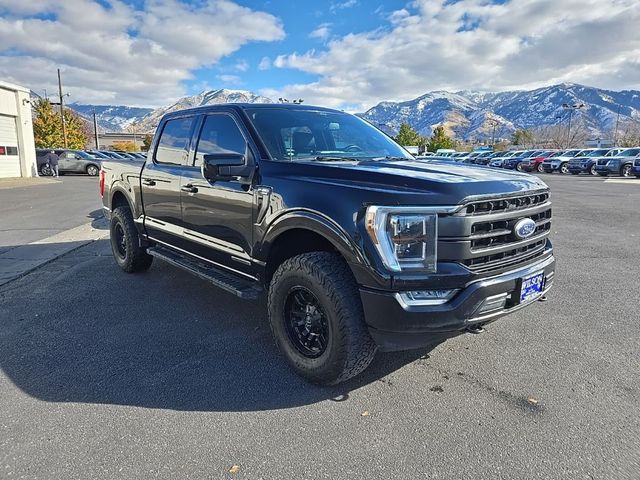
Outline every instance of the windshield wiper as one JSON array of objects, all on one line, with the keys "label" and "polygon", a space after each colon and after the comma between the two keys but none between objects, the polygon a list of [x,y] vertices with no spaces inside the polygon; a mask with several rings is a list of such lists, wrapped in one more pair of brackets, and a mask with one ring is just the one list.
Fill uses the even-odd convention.
[{"label": "windshield wiper", "polygon": [[375,161],[381,161],[385,160],[394,161],[410,161],[411,159],[405,157],[399,156],[386,156],[382,157],[375,157],[370,159],[370,160]]},{"label": "windshield wiper", "polygon": [[330,156],[317,156],[312,160],[321,161],[358,161],[363,159],[352,157]]}]

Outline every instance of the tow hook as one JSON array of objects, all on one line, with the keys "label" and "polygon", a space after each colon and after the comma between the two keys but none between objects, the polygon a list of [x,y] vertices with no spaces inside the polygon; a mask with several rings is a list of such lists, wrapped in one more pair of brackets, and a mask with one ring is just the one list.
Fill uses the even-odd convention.
[{"label": "tow hook", "polygon": [[546,302],[548,299],[546,295],[541,296],[538,300],[540,302]]},{"label": "tow hook", "polygon": [[480,334],[485,332],[485,329],[480,325],[471,325],[473,326],[469,326],[467,329],[468,332],[474,334]]}]

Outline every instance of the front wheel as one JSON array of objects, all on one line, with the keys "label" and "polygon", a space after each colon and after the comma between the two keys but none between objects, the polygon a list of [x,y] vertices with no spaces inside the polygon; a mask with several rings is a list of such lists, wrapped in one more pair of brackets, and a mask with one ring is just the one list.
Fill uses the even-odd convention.
[{"label": "front wheel", "polygon": [[153,259],[139,244],[139,235],[133,220],[133,216],[129,207],[121,206],[113,210],[110,223],[110,236],[112,251],[117,264],[126,272],[131,273],[147,270],[151,266]]},{"label": "front wheel", "polygon": [[50,176],[52,175],[52,171],[49,165],[47,164],[43,165],[42,165],[40,169],[40,174],[44,176]]},{"label": "front wheel", "polygon": [[632,173],[632,166],[629,164],[623,166],[620,172],[620,175],[623,177],[630,177]]},{"label": "front wheel", "polygon": [[516,166],[516,170],[523,173],[524,169],[521,163],[518,163]]},{"label": "front wheel", "polygon": [[542,165],[543,164],[538,164],[537,169],[538,173],[544,173],[544,169]]},{"label": "front wheel", "polygon": [[295,256],[283,262],[274,273],[269,289],[268,300],[269,319],[275,342],[294,371],[312,383],[327,385],[337,384],[359,374],[371,363],[377,348],[367,329],[357,285],[349,268],[339,255],[327,252],[313,252]]},{"label": "front wheel", "polygon": [[567,174],[569,172],[568,167],[569,166],[565,163],[562,163],[560,167],[560,173],[565,174]]},{"label": "front wheel", "polygon": [[590,173],[593,177],[594,176],[597,174],[596,168],[596,166],[594,163],[590,168]]}]

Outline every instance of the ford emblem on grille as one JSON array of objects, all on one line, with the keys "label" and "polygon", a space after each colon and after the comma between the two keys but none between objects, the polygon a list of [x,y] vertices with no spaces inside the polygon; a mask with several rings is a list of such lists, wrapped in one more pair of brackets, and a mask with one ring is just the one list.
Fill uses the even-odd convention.
[{"label": "ford emblem on grille", "polygon": [[523,218],[516,223],[514,227],[514,233],[516,237],[520,239],[524,239],[530,237],[535,232],[536,228],[536,223],[532,219],[528,218]]}]

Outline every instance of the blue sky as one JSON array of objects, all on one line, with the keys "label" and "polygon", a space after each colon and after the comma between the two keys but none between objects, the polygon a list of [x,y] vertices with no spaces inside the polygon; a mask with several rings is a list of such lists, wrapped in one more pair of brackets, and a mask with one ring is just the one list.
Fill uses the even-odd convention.
[{"label": "blue sky", "polygon": [[[351,34],[390,28],[387,18],[393,11],[403,8],[408,2],[400,0],[374,2],[348,0],[325,2],[306,0],[299,1],[283,0],[270,1],[242,1],[236,2],[253,9],[268,12],[280,18],[285,28],[286,37],[280,41],[265,43],[254,43],[246,45],[214,66],[194,71],[195,79],[186,82],[190,93],[199,93],[207,83],[211,88],[228,87],[260,91],[264,89],[271,89],[291,83],[305,83],[317,80],[319,76],[292,68],[279,68],[259,69],[258,67],[263,58],[269,58],[272,62],[277,56],[297,52],[301,53],[311,50],[323,50],[330,39]],[[323,27],[327,29],[328,37],[311,36],[311,33]],[[226,79],[225,75],[239,77],[237,81],[220,80],[219,75]],[[239,70],[239,66],[249,67],[245,70]]]},{"label": "blue sky", "polygon": [[273,98],[304,98],[304,102],[361,111],[385,100],[396,101],[409,100],[432,90],[465,90],[498,91],[533,88],[570,81],[610,89],[636,89],[640,83],[640,4],[639,0],[163,0],[0,0],[0,79],[24,85],[39,93],[56,89],[56,68],[60,68],[72,102],[145,106],[166,106],[182,96],[216,88],[244,89]]}]

